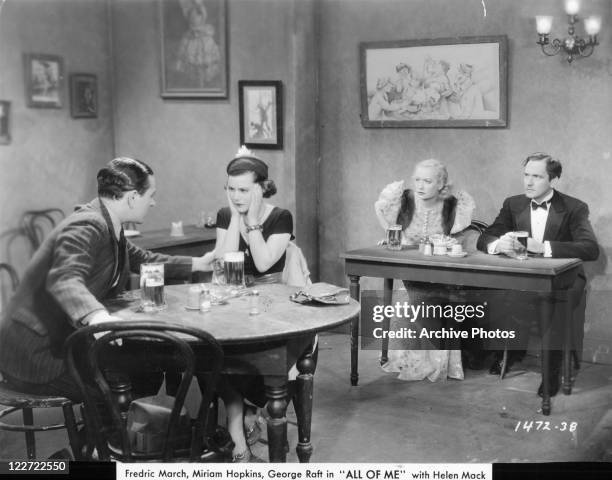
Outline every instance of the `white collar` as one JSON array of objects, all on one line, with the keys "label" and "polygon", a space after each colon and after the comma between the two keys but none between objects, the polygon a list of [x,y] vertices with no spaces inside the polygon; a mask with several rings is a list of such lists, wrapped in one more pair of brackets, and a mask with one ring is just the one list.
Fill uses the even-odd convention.
[{"label": "white collar", "polygon": [[546,202],[550,202],[554,194],[554,189],[550,189],[552,190],[539,202],[536,202],[532,197],[531,201],[539,205]]}]

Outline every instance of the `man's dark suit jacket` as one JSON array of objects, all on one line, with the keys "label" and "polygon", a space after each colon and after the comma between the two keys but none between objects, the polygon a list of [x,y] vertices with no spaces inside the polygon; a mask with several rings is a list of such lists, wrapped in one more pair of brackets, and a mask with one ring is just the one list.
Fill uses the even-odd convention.
[{"label": "man's dark suit jacket", "polygon": [[[586,261],[598,259],[599,251],[598,244],[589,220],[589,212],[587,204],[573,197],[554,191],[544,232],[543,240],[550,242],[552,257],[559,258],[579,258]],[[504,202],[501,210],[494,222],[480,236],[476,248],[486,253],[487,245],[508,232],[515,231],[527,231],[531,237],[531,200],[524,195],[509,197]]]},{"label": "man's dark suit jacket", "polygon": [[[48,383],[65,372],[62,350],[65,339],[79,326],[82,319],[94,311],[104,309],[100,301],[123,291],[128,281],[130,271],[138,274],[141,263],[156,262],[165,263],[165,273],[168,278],[189,278],[192,268],[192,259],[188,257],[162,255],[143,250],[127,241],[123,265],[119,265],[118,242],[108,212],[102,203],[97,199],[79,208],[52,231],[35,254],[25,272],[21,283],[5,311],[0,326],[0,370],[19,380],[39,384]],[[116,271],[120,272],[118,282],[112,287]]]},{"label": "man's dark suit jacket", "polygon": [[[544,233],[543,240],[550,242],[552,257],[559,258],[579,258],[585,261],[598,259],[599,249],[596,238],[589,220],[589,212],[587,204],[577,199],[559,192],[555,190],[551,202]],[[508,232],[515,231],[527,231],[531,237],[531,200],[524,195],[518,195],[506,199],[496,219],[480,236],[477,243],[477,248],[486,253],[489,244]],[[569,292],[574,306],[573,321],[573,335],[574,346],[580,358],[582,347],[585,301],[584,291],[586,284],[584,271],[581,266],[576,282]],[[514,303],[515,298],[512,293],[506,300],[521,308],[520,302]],[[527,318],[532,312],[528,310],[523,312]]]}]

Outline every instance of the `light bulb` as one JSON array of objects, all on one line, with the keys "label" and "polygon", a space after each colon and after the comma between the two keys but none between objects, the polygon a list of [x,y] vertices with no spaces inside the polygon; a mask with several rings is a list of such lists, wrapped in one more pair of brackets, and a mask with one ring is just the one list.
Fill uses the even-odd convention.
[{"label": "light bulb", "polygon": [[597,35],[601,28],[601,17],[597,16],[591,16],[585,19],[585,30],[589,36],[593,36]]},{"label": "light bulb", "polygon": [[536,27],[537,33],[542,35],[550,33],[552,28],[552,20],[553,20],[552,16],[536,16]]},{"label": "light bulb", "polygon": [[580,0],[565,0],[565,10],[568,15],[576,15],[578,12],[580,8]]}]

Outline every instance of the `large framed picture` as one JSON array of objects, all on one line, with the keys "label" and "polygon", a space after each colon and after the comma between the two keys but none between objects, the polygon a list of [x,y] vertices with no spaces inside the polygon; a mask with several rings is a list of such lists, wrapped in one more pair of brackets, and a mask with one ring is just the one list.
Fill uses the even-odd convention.
[{"label": "large framed picture", "polygon": [[228,98],[227,21],[227,9],[225,0],[158,0],[159,6],[161,41],[161,68],[162,98]]},{"label": "large framed picture", "polygon": [[281,81],[238,81],[239,97],[240,144],[251,148],[268,149],[283,149],[282,85]]},{"label": "large framed picture", "polygon": [[11,105],[9,101],[0,101],[0,145],[5,145],[9,144],[11,140],[10,129],[10,105]]},{"label": "large framed picture", "polygon": [[60,56],[43,54],[35,54],[29,53],[24,55],[25,81],[26,101],[27,107],[38,108],[62,108],[63,72],[63,61]]},{"label": "large framed picture", "polygon": [[72,74],[70,77],[70,84],[71,116],[74,118],[96,118],[98,115],[98,108],[97,79],[95,75],[91,74]]},{"label": "large framed picture", "polygon": [[360,44],[361,76],[361,119],[363,127],[505,127],[507,123],[507,36],[480,36],[422,40],[371,42]]}]

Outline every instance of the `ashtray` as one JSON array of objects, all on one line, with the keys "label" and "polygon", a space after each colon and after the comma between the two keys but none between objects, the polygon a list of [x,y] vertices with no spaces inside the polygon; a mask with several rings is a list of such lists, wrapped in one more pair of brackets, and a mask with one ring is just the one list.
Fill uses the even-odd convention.
[{"label": "ashtray", "polygon": [[185,305],[184,307],[186,310],[193,311],[199,311],[200,309],[199,305],[198,307],[193,307]]},{"label": "ashtray", "polygon": [[452,257],[459,258],[467,256],[469,254],[466,252],[463,252],[459,253],[448,253],[447,256]]}]

